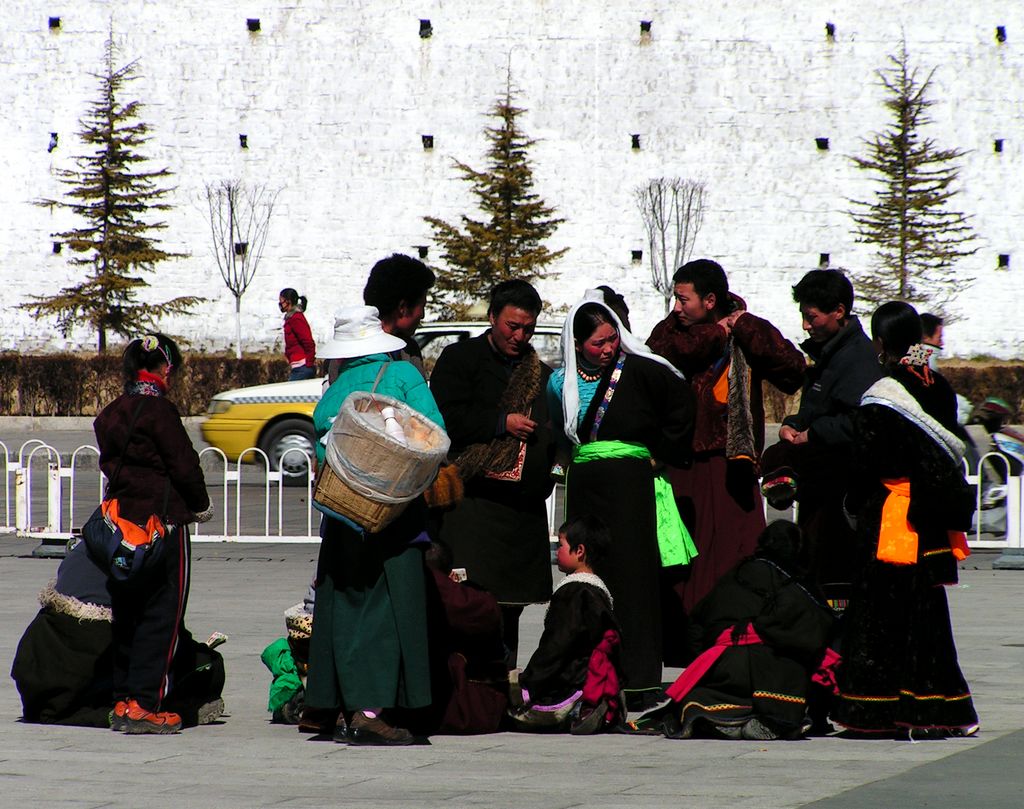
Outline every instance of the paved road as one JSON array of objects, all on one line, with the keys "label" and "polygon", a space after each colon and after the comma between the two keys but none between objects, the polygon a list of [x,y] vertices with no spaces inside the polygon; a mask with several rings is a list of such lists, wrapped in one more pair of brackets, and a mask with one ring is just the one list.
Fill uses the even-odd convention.
[{"label": "paved road", "polygon": [[[225,696],[229,712],[222,724],[194,729],[174,737],[129,737],[95,729],[31,726],[16,721],[21,709],[12,684],[0,691],[0,807],[315,807],[515,807],[519,809],[710,807],[800,807],[819,800],[821,809],[859,807],[946,808],[1021,806],[1018,775],[1024,725],[1024,641],[1017,612],[1024,596],[1024,573],[991,571],[985,558],[973,557],[960,585],[949,592],[964,669],[975,693],[984,731],[978,738],[916,743],[825,738],[796,742],[673,741],[649,737],[574,737],[501,734],[473,737],[435,737],[430,746],[389,750],[348,748],[303,737],[290,727],[269,725],[266,704],[269,676],[258,659],[264,646],[283,632],[283,610],[300,599],[312,571],[316,551],[312,546],[250,545],[196,545],[188,623],[198,637],[217,629],[231,636],[224,648],[228,674]],[[0,603],[7,619],[0,626],[0,664],[8,670],[19,635],[36,610],[35,595],[55,570],[55,561],[24,558],[34,543],[13,537],[0,539]],[[523,656],[529,656],[539,637],[544,607],[529,607],[523,619]]]}]

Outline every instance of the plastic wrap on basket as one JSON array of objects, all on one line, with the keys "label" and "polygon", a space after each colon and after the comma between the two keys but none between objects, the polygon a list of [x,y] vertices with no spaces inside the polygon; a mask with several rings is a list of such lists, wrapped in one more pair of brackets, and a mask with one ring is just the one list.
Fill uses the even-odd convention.
[{"label": "plastic wrap on basket", "polygon": [[[342,404],[326,443],[326,462],[332,474],[321,473],[315,498],[320,504],[362,525],[370,531],[376,531],[398,516],[407,504],[430,486],[449,450],[450,442],[443,429],[402,402],[389,396],[367,392],[353,392]],[[380,411],[386,407],[392,408],[406,438],[405,444],[385,432],[385,420]]]}]

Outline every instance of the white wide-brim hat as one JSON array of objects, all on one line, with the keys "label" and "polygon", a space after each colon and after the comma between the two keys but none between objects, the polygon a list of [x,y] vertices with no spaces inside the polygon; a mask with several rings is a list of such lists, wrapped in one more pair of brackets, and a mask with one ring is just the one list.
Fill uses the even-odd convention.
[{"label": "white wide-brim hat", "polygon": [[317,347],[317,358],[322,359],[349,359],[379,353],[387,353],[407,347],[405,340],[384,332],[376,308],[369,306],[351,306],[342,308],[336,311],[333,338],[326,343]]}]

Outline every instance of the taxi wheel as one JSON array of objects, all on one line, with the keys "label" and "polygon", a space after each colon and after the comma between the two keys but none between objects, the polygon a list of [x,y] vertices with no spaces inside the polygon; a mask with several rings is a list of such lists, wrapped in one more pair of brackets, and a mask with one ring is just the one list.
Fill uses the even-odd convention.
[{"label": "taxi wheel", "polygon": [[288,449],[300,449],[310,457],[315,457],[315,433],[311,422],[295,418],[282,420],[271,427],[260,441],[260,447],[268,455],[272,469],[276,470],[280,468],[282,472],[282,481],[285,486],[305,486],[307,478],[307,460],[297,452],[287,453],[282,467],[281,458]]}]

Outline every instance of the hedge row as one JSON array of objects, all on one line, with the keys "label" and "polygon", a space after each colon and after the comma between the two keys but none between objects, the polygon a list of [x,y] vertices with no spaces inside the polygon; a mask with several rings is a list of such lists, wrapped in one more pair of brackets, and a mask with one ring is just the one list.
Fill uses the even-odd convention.
[{"label": "hedge row", "polygon": [[[58,354],[35,356],[0,353],[0,415],[45,416],[94,415],[121,392],[120,358],[117,354],[100,355]],[[202,415],[214,393],[228,389],[284,381],[288,375],[288,364],[278,355],[250,355],[238,360],[228,355],[190,354],[175,378],[172,397],[184,415]],[[966,365],[944,364],[941,370],[957,392],[975,404],[990,396],[1002,397],[1016,410],[1014,423],[1024,422],[1024,363],[976,363]],[[766,383],[763,391],[768,422],[777,422],[797,409],[800,396],[787,396]]]},{"label": "hedge row", "polygon": [[[122,391],[121,359],[118,354],[91,355],[63,354],[31,356],[3,352],[0,356],[0,415],[17,416],[63,416],[94,415]],[[287,380],[289,365],[279,355],[254,355],[238,360],[228,355],[188,354],[184,366],[175,373],[171,396],[183,415],[200,415],[205,411],[213,394],[224,390]]]},{"label": "hedge row", "polygon": [[1015,424],[1024,423],[1024,363],[955,365],[951,363],[940,366],[940,371],[949,381],[957,393],[967,398],[971,403],[976,405],[992,395],[1003,399],[1014,409],[1014,417],[1010,420]]},{"label": "hedge row", "polygon": [[[1024,363],[1007,363],[979,362],[959,365],[954,362],[940,366],[940,371],[951,384],[955,391],[975,405],[992,396],[1004,399],[1016,411],[1011,423],[1024,424]],[[763,389],[767,422],[779,422],[787,415],[796,412],[799,406],[799,395],[788,396],[765,382]]]}]

